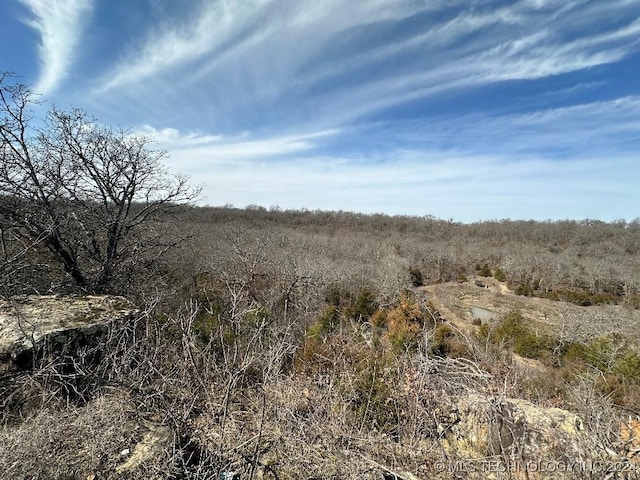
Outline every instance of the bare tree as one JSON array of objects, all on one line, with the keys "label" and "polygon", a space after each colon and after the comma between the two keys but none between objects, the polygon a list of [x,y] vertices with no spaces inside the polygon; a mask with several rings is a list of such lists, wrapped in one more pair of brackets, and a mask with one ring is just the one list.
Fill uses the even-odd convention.
[{"label": "bare tree", "polygon": [[173,243],[155,225],[162,211],[194,199],[198,192],[190,186],[186,177],[170,175],[162,164],[167,152],[151,149],[152,139],[146,136],[103,126],[82,110],[63,111],[51,107],[43,121],[34,117],[34,109],[41,102],[29,87],[18,82],[15,74],[0,74],[0,219],[4,228],[10,228],[26,249],[36,245],[43,246],[81,290],[96,293],[113,291],[117,283],[123,286],[123,277],[134,275],[136,259],[151,258]]}]

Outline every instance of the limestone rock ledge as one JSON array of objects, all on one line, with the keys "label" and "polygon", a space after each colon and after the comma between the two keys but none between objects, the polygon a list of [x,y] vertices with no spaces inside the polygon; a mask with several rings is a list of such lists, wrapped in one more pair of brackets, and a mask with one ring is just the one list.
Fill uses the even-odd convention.
[{"label": "limestone rock ledge", "polygon": [[614,452],[599,445],[592,432],[588,432],[579,416],[559,408],[540,407],[525,400],[500,397],[494,398],[477,393],[471,393],[458,400],[455,408],[448,412],[440,412],[439,430],[448,458],[469,460],[468,478],[554,479],[559,478],[605,478],[608,469],[596,472],[593,466],[621,466],[625,460]]},{"label": "limestone rock ledge", "polygon": [[51,296],[29,295],[0,300],[0,375],[9,372],[28,367],[32,353],[46,345],[63,345],[72,342],[83,342],[106,330],[107,326],[113,322],[124,319],[136,313],[134,306],[123,297],[111,296]]}]

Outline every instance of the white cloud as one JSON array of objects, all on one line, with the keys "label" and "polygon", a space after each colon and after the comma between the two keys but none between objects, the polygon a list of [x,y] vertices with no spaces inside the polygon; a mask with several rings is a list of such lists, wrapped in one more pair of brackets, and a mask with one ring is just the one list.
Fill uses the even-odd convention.
[{"label": "white cloud", "polygon": [[206,145],[221,141],[225,138],[221,135],[204,135],[193,132],[184,134],[179,130],[175,128],[171,128],[157,129],[149,125],[145,125],[138,129],[137,133],[150,136],[158,143],[167,148],[189,148],[201,145]]},{"label": "white cloud", "polygon": [[[576,35],[572,9],[558,2],[543,5],[549,11],[544,14],[528,11],[526,2],[519,2],[511,6],[494,10],[464,11],[454,18],[428,27],[408,37],[400,36],[386,44],[367,49],[339,52],[337,56],[308,66],[303,75],[298,74],[299,68],[314,51],[300,38],[293,36],[291,43],[301,47],[292,52],[285,49],[289,63],[285,68],[264,49],[264,56],[253,58],[249,53],[239,57],[236,64],[247,65],[240,76],[251,87],[252,99],[260,100],[263,92],[271,98],[286,99],[292,92],[314,91],[320,97],[314,97],[314,119],[318,125],[342,124],[383,109],[421,98],[433,97],[444,92],[466,89],[505,81],[542,79],[618,61],[638,50],[638,21],[615,27],[602,24],[603,31],[597,34],[582,30]],[[327,38],[312,31],[313,45],[326,45]],[[399,57],[404,59],[400,69],[390,68],[388,63]],[[221,67],[233,75],[235,63],[228,63]],[[329,92],[317,87],[322,84],[337,85]],[[257,67],[264,64],[278,66],[273,69]],[[350,82],[350,77],[363,78],[361,82]],[[286,37],[291,34],[285,28],[279,33]],[[256,78],[254,82],[247,82],[247,76]],[[580,4],[574,3],[570,7],[577,8]],[[466,41],[471,35],[474,41]]]},{"label": "white cloud", "polygon": [[[350,210],[368,213],[381,212],[393,214],[434,215],[459,221],[474,221],[492,218],[605,218],[613,212],[615,217],[636,218],[635,206],[640,198],[633,179],[640,175],[640,166],[635,159],[627,159],[612,170],[604,159],[593,158],[563,162],[532,158],[516,162],[512,159],[499,156],[461,156],[422,152],[404,152],[393,155],[394,161],[374,161],[367,164],[343,157],[292,157],[286,161],[267,163],[258,160],[232,163],[211,157],[206,168],[202,164],[196,179],[205,183],[204,202],[213,205],[233,204],[239,206],[254,204],[266,206],[277,205],[283,208],[302,208],[332,210]],[[188,158],[188,152],[173,152],[173,160],[181,166],[183,157]]]},{"label": "white cloud", "polygon": [[[151,28],[139,45],[129,45],[130,51],[103,78],[96,104],[107,105],[113,97],[118,107],[125,102],[138,110],[165,112],[175,109],[187,110],[194,127],[232,132],[265,123],[271,128],[289,131],[294,122],[306,130],[320,130],[342,126],[373,113],[411,101],[511,80],[534,80],[578,71],[621,60],[638,50],[638,6],[625,0],[611,0],[610,9],[618,11],[616,19],[600,23],[596,29],[584,27],[584,10],[590,10],[592,24],[596,14],[608,18],[598,2],[522,0],[496,8],[493,2],[456,2],[457,14],[452,16],[451,2],[373,0],[366,2],[344,2],[340,0],[284,2],[273,0],[217,0],[200,3],[178,22],[168,20]],[[405,28],[405,22],[412,23],[417,15],[425,26]],[[627,14],[628,22],[621,24]]]},{"label": "white cloud", "polygon": [[189,80],[210,73],[227,60],[245,56],[252,57],[244,65],[251,71],[251,65],[263,65],[265,61],[272,67],[282,67],[283,63],[276,59],[260,58],[263,48],[253,49],[256,45],[265,46],[272,57],[285,53],[293,71],[309,52],[352,27],[361,27],[370,23],[400,20],[423,10],[436,10],[447,3],[435,3],[428,5],[421,1],[391,2],[387,0],[369,0],[366,4],[339,0],[283,2],[272,0],[247,0],[240,2],[229,0],[203,1],[190,22],[178,25],[168,23],[157,27],[150,31],[141,45],[132,45],[130,53],[105,77],[103,90],[134,84],[154,75],[164,73],[198,59],[200,64],[189,70]]},{"label": "white cloud", "polygon": [[34,91],[45,94],[55,89],[67,74],[72,63],[84,28],[89,19],[92,8],[92,0],[18,0],[30,10],[32,17],[25,22],[40,34],[39,56],[42,64],[42,71]]},{"label": "white cloud", "polygon": [[219,0],[211,2],[201,2],[200,9],[190,22],[179,25],[167,23],[151,30],[141,46],[131,46],[130,54],[105,77],[106,81],[102,88],[106,90],[123,85],[137,82],[159,73],[166,72],[169,68],[186,64],[216,50],[256,22],[260,17],[264,9],[273,0],[246,0],[239,2],[232,0]]},{"label": "white cloud", "polygon": [[[627,152],[637,151],[640,113],[640,98],[632,95],[623,98],[570,105],[594,94],[606,92],[604,75],[562,75],[625,59],[639,51],[640,9],[637,1],[521,0],[496,9],[494,1],[460,1],[455,14],[449,2],[376,0],[357,2],[301,0],[297,2],[213,0],[199,3],[201,10],[181,24],[160,24],[112,70],[99,102],[147,110],[142,123],[158,118],[175,127],[189,121],[189,127],[155,129],[149,125],[141,130],[156,137],[172,154],[171,164],[204,184],[209,204],[263,205],[423,214],[466,220],[508,217],[539,218],[615,216],[633,218],[639,197],[633,180],[640,174],[640,163]],[[482,87],[507,81],[540,79],[526,92],[520,81],[512,83],[519,96],[513,107],[493,90],[490,94],[498,105],[474,114],[445,114],[447,98],[458,111],[469,112],[454,94],[471,92],[470,107],[476,108],[473,97]],[[405,105],[412,121],[402,120],[402,109],[385,116],[385,109]],[[415,107],[412,101],[436,99]],[[420,112],[434,104],[437,112]]]},{"label": "white cloud", "polygon": [[[616,62],[638,49],[638,34],[640,30],[640,22],[637,20],[627,25],[601,34],[570,41],[560,41],[557,31],[543,30],[507,39],[495,45],[487,44],[486,35],[475,41],[475,47],[460,47],[447,52],[448,60],[425,69],[416,68],[402,74],[374,77],[369,81],[335,93],[322,104],[329,105],[328,110],[338,112],[334,121],[346,122],[372,112],[419,98],[434,96],[443,92],[513,80],[533,80],[586,69],[603,64]],[[448,39],[452,42],[474,32],[478,25],[488,25],[502,17],[515,18],[504,13],[479,17],[473,21],[469,18],[458,18],[450,23],[456,23],[454,36]],[[391,53],[398,54],[407,46],[406,42],[400,45],[388,47],[379,51],[368,53],[368,62],[372,64]],[[423,34],[411,41],[428,49],[430,35]],[[437,35],[441,42],[447,35]],[[345,70],[340,66],[333,71]]]},{"label": "white cloud", "polygon": [[204,135],[192,132],[184,133],[175,128],[156,129],[149,125],[140,127],[139,131],[154,138],[161,147],[176,154],[176,158],[180,158],[180,166],[186,165],[194,169],[205,168],[211,162],[220,162],[231,163],[245,161],[263,161],[267,159],[275,160],[293,154],[313,150],[318,140],[339,134],[339,130],[328,130],[303,134],[282,136],[264,139],[251,139],[245,134],[235,137],[227,137],[220,135]]},{"label": "white cloud", "polygon": [[640,127],[640,97],[632,96],[608,101],[602,101],[544,110],[530,113],[514,114],[493,118],[459,120],[462,127],[458,135],[470,135],[476,148],[499,150],[515,153],[525,151],[561,151],[573,158],[580,156],[582,152],[599,153],[603,155],[610,155],[612,160],[618,156],[621,150],[620,143],[633,142]]},{"label": "white cloud", "polygon": [[630,96],[607,101],[601,101],[520,113],[493,115],[477,113],[460,116],[444,116],[435,121],[422,120],[386,126],[385,137],[394,139],[395,145],[411,145],[418,149],[428,145],[431,150],[449,152],[454,149],[460,156],[490,154],[512,158],[516,161],[534,155],[539,156],[544,155],[556,162],[571,161],[582,158],[587,151],[589,156],[597,155],[603,158],[609,158],[609,164],[614,165],[620,156],[625,156],[625,152],[637,149],[637,133],[640,129],[640,97]]},{"label": "white cloud", "polygon": [[[147,126],[144,131],[155,134],[171,154],[170,163],[176,169],[191,175],[196,182],[204,185],[204,202],[212,205],[233,204],[239,206],[253,204],[283,207],[424,215],[429,214],[461,221],[473,221],[492,218],[556,219],[561,218],[636,218],[635,206],[640,199],[635,183],[640,173],[640,164],[634,156],[617,154],[613,157],[594,148],[589,155],[572,155],[559,159],[524,150],[523,145],[578,147],[579,143],[597,146],[597,137],[615,138],[621,132],[637,131],[640,98],[630,97],[608,102],[598,102],[528,114],[507,115],[502,117],[452,119],[437,128],[425,126],[425,131],[414,131],[415,137],[363,158],[341,154],[319,154],[319,149],[346,132],[334,131],[252,140],[248,136],[235,138],[184,133],[174,129],[154,130]],[[432,144],[432,148],[410,147],[418,136]],[[437,136],[456,144],[455,151],[438,146]]]}]

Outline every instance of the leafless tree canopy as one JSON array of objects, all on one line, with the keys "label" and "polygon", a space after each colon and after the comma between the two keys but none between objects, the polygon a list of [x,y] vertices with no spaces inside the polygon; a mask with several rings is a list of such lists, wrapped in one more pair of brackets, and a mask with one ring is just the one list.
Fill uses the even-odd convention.
[{"label": "leafless tree canopy", "polygon": [[[109,292],[122,287],[133,272],[135,262],[151,249],[164,248],[172,242],[157,228],[149,228],[143,237],[136,234],[142,224],[151,224],[161,209],[192,200],[197,192],[188,185],[187,177],[170,175],[162,164],[167,152],[152,149],[152,139],[146,136],[104,126],[79,108],[67,112],[52,107],[42,120],[33,113],[42,108],[36,95],[13,75],[5,73],[0,76],[0,218],[3,235],[8,232],[26,249],[45,250],[54,261],[59,264],[77,287],[86,292]],[[14,267],[20,251],[9,255],[6,251],[4,269]]]}]

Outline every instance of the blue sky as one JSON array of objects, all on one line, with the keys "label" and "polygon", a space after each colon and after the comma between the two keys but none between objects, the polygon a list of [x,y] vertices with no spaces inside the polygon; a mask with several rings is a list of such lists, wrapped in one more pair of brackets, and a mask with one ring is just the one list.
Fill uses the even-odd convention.
[{"label": "blue sky", "polygon": [[362,0],[1,0],[0,5],[0,70],[17,72],[52,104],[64,108],[78,105],[108,124],[151,134],[170,152],[169,168],[189,174],[203,189],[202,204],[318,209],[434,216],[466,222],[491,219],[640,218],[640,0]]}]

